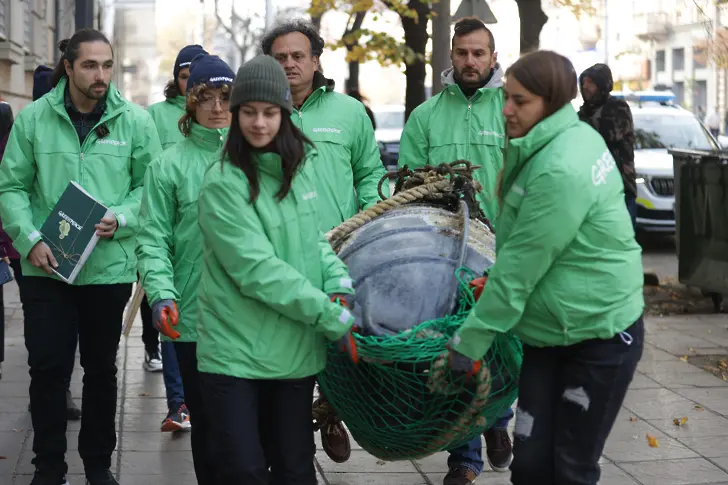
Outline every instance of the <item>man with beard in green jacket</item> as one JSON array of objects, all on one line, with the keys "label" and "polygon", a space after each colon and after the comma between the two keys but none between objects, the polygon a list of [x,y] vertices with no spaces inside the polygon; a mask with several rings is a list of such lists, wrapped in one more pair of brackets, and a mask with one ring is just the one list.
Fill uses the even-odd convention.
[{"label": "man with beard in green jacket", "polygon": [[[66,483],[66,424],[65,381],[70,340],[78,338],[84,376],[83,381],[82,422],[78,440],[78,450],[83,462],[88,485],[118,485],[110,469],[112,453],[116,445],[115,419],[117,402],[117,374],[116,359],[124,309],[130,297],[132,284],[136,279],[135,237],[143,180],[148,163],[161,152],[161,147],[152,119],[146,111],[124,99],[110,81],[114,62],[111,44],[102,33],[92,29],[81,29],[68,42],[53,75],[54,90],[21,111],[14,124],[0,168],[0,213],[4,227],[21,256],[24,281],[21,289],[25,316],[25,339],[31,376],[30,393],[35,475],[30,485],[61,485]],[[62,282],[51,270],[58,265],[48,245],[41,239],[40,229],[71,180],[75,181],[114,214],[99,221],[90,221],[100,239],[73,284]]]},{"label": "man with beard in green jacket", "polygon": [[[401,136],[398,166],[402,167],[406,165],[411,169],[464,159],[482,167],[474,173],[474,178],[484,187],[477,196],[482,210],[491,222],[495,220],[498,209],[496,186],[498,176],[503,166],[503,155],[505,122],[502,112],[504,102],[502,70],[498,63],[493,35],[481,20],[474,18],[463,18],[455,24],[451,55],[453,67],[442,73],[443,90],[412,111]],[[480,436],[465,445],[450,451],[448,462],[449,471],[443,485],[466,485],[472,483],[483,470],[482,447]],[[485,435],[488,462],[494,471],[507,472],[512,458],[512,444],[507,431],[508,424],[514,413],[509,408]]]},{"label": "man with beard in green jacket", "polygon": [[[293,21],[278,25],[266,34],[261,42],[263,53],[274,57],[283,67],[288,79],[293,103],[292,121],[315,144],[318,155],[313,161],[319,201],[321,230],[327,232],[360,211],[375,205],[380,199],[378,191],[379,180],[387,173],[382,163],[372,124],[362,103],[351,97],[334,91],[334,81],[324,77],[320,67],[320,57],[326,44],[313,25],[302,21]],[[344,427],[338,422],[322,428],[321,432],[323,448],[332,460],[341,463],[350,457],[350,442]],[[385,183],[382,188],[384,196],[389,197],[389,184]]]}]

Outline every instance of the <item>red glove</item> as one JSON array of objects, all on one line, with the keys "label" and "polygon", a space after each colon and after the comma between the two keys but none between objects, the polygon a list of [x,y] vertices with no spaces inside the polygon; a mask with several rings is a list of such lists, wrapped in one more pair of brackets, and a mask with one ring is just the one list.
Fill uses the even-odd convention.
[{"label": "red glove", "polygon": [[359,329],[355,326],[352,326],[347,332],[347,333],[338,340],[338,344],[341,351],[347,353],[355,365],[359,363],[358,351],[353,333]]},{"label": "red glove", "polygon": [[331,294],[330,297],[330,301],[350,309],[349,303],[348,303],[347,299],[348,295],[342,294]]},{"label": "red glove", "polygon": [[449,350],[448,355],[448,363],[450,368],[453,373],[461,375],[464,374],[468,377],[473,377],[479,372],[482,365],[482,360],[475,361],[451,348],[451,342],[447,346]]},{"label": "red glove", "polygon": [[469,288],[473,291],[473,295],[476,302],[481,295],[488,278],[488,276],[486,275],[481,277],[471,280],[469,284]]},{"label": "red glove", "polygon": [[176,302],[169,300],[161,300],[156,302],[152,305],[153,317],[153,325],[162,334],[172,339],[176,339],[180,337],[180,333],[173,329],[172,327],[177,325],[179,317],[178,310]]}]

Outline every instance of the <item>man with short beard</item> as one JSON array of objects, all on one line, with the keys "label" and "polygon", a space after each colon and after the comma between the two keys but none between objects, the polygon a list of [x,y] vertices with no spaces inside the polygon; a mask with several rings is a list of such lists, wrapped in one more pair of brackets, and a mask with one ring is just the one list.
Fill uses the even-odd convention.
[{"label": "man with short beard", "polygon": [[[441,73],[444,90],[413,110],[402,132],[398,164],[400,168],[406,165],[411,169],[459,160],[467,160],[482,167],[475,171],[474,177],[484,188],[477,196],[480,206],[488,219],[494,224],[498,209],[496,190],[498,176],[503,166],[503,155],[505,122],[502,113],[504,98],[502,87],[503,72],[497,61],[493,35],[481,20],[474,18],[463,18],[455,24],[451,55],[453,67]],[[450,452],[448,462],[449,472],[444,480],[444,485],[464,485],[472,483],[483,470],[481,437],[476,437],[467,444]],[[512,458],[512,444],[507,431],[508,424],[513,415],[513,410],[509,409],[485,434],[487,457],[491,468],[496,471],[507,472]]]},{"label": "man with short beard", "polygon": [[[123,313],[136,277],[135,239],[143,179],[148,163],[162,151],[153,120],[146,111],[124,99],[110,81],[114,62],[111,44],[102,33],[92,29],[82,29],[62,43],[64,52],[51,78],[55,89],[20,112],[11,133],[0,169],[0,214],[5,228],[22,260],[23,284],[20,288],[25,320],[24,332],[31,378],[30,394],[35,475],[30,485],[62,485],[66,483],[66,378],[75,338],[79,339],[80,359],[84,370],[82,400],[83,415],[78,441],[78,452],[83,462],[87,485],[119,485],[110,470],[112,454],[116,445],[117,368],[116,363]],[[113,213],[97,221],[78,221],[93,225],[100,239],[73,284],[64,283],[53,272],[58,263],[39,230],[71,180],[75,181]]]}]

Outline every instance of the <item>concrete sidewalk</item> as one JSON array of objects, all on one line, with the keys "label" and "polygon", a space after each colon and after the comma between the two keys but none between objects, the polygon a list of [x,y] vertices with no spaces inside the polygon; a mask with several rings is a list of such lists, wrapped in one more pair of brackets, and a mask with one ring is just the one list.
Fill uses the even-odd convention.
[{"label": "concrete sidewalk", "polygon": [[[728,484],[728,383],[689,363],[703,355],[728,355],[728,317],[720,316],[651,318],[647,323],[648,341],[639,370],[607,444],[603,460],[601,485],[653,485]],[[114,457],[115,469],[122,485],[195,485],[188,434],[174,435],[159,432],[160,423],[166,412],[162,375],[142,371],[143,348],[140,336],[141,326],[138,321],[130,338],[122,338],[118,355],[119,377],[118,447]],[[30,417],[27,412],[29,379],[22,330],[22,313],[16,287],[12,283],[5,286],[6,354],[0,386],[0,485],[27,485],[32,477],[32,433]],[[380,485],[440,484],[446,472],[447,453],[443,453],[413,462],[383,462],[356,448],[347,464],[335,464],[320,450],[315,454],[320,483],[335,485],[375,484]],[[81,461],[76,451],[79,423],[69,423],[69,480],[72,485],[84,484]],[[508,475],[487,471],[476,481],[482,485],[509,485]],[[82,371],[77,363],[72,386],[73,397],[80,398]],[[646,433],[659,439],[659,448],[648,447]],[[688,417],[684,426],[675,426],[673,419]]]}]

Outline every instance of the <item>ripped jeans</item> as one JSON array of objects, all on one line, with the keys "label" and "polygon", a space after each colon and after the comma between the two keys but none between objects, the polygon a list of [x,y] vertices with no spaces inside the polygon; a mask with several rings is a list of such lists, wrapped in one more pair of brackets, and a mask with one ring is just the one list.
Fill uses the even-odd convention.
[{"label": "ripped jeans", "polygon": [[644,334],[643,321],[642,317],[629,328],[608,340],[588,340],[571,346],[538,348],[523,344],[524,354],[520,379],[515,431],[511,481],[512,485],[596,485],[600,477],[599,459],[621,406],[642,354]]}]

